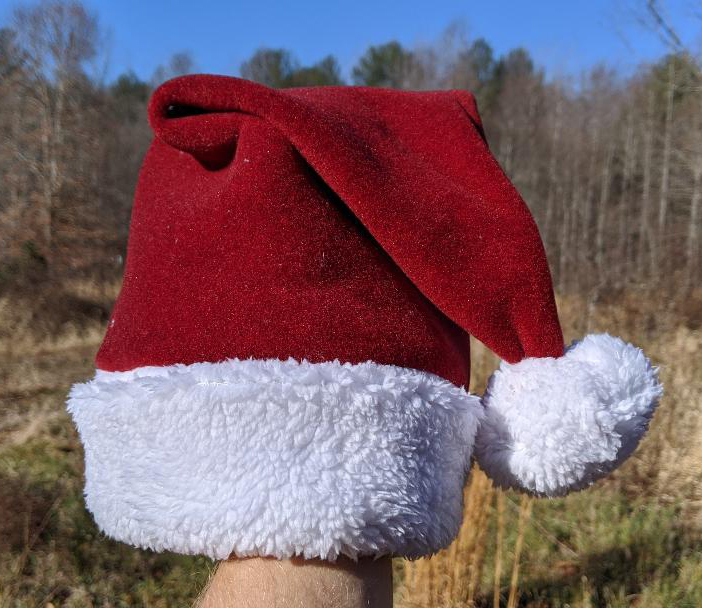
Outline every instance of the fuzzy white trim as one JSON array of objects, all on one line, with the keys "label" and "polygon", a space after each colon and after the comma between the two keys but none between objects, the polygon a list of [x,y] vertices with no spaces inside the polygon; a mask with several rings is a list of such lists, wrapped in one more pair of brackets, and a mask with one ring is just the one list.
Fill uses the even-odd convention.
[{"label": "fuzzy white trim", "polygon": [[657,372],[640,349],[608,334],[590,335],[569,347],[562,358],[529,358],[512,365],[503,363],[491,378],[483,402],[487,413],[476,439],[476,457],[482,469],[500,486],[524,489],[532,493],[555,496],[585,487],[612,470],[632,453],[647,428],[662,391]]},{"label": "fuzzy white trim", "polygon": [[101,529],[111,537],[142,547],[223,558],[230,556],[325,557],[393,554],[414,557],[432,553],[448,545],[456,535],[462,518],[462,492],[476,431],[484,411],[477,397],[430,373],[370,362],[352,365],[336,361],[313,364],[292,360],[245,360],[140,368],[127,372],[98,372],[92,381],[72,387],[68,404],[86,450],[86,503]]}]

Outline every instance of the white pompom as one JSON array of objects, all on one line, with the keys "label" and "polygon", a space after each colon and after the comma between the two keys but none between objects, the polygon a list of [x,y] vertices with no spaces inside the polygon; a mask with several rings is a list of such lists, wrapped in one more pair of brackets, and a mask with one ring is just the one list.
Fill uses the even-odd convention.
[{"label": "white pompom", "polygon": [[490,379],[483,401],[486,415],[476,438],[475,454],[480,466],[499,486],[516,488],[540,495],[557,496],[585,487],[614,469],[633,452],[647,428],[662,392],[657,371],[640,349],[608,334],[597,334],[573,343],[561,358],[527,358],[516,364],[503,363]]}]

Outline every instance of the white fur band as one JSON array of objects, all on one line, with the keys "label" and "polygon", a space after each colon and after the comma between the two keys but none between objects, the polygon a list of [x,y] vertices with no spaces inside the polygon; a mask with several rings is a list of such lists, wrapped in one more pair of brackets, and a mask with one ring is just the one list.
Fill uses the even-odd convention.
[{"label": "white fur band", "polygon": [[97,372],[93,381],[73,386],[68,405],[84,444],[86,464],[86,503],[101,529],[113,538],[142,547],[225,558],[229,556],[324,557],[394,554],[414,557],[433,553],[452,542],[462,519],[462,489],[483,409],[478,399],[437,376],[425,372],[368,362],[354,365],[331,362],[313,364],[292,360],[245,360],[140,368],[127,372]]},{"label": "white fur band", "polygon": [[617,467],[633,452],[647,428],[662,392],[657,371],[639,348],[607,334],[592,335],[572,344],[561,358],[529,358],[512,365],[503,362],[490,380],[483,399],[486,415],[476,440],[476,458],[480,466],[499,486],[523,489],[536,494],[555,496],[585,487]]},{"label": "white fur band", "polygon": [[633,451],[645,431],[662,392],[657,373],[640,349],[605,334],[590,336],[568,348],[563,358],[528,358],[516,364],[503,363],[491,379],[482,401],[447,381],[427,372],[380,364],[236,359],[222,362],[138,368],[128,372],[97,372],[93,381],[73,386],[68,405],[84,444],[86,465],[86,503],[101,529],[111,537],[142,547],[225,558],[229,556],[324,557],[389,554],[416,557],[434,553],[453,541],[462,520],[462,489],[473,450],[481,467],[498,485],[546,495],[560,495],[586,486],[615,468]]}]

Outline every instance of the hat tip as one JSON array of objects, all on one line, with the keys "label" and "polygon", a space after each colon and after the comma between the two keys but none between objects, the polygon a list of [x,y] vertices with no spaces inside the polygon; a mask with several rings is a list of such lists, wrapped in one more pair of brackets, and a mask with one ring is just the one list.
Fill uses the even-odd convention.
[{"label": "hat tip", "polygon": [[522,490],[536,495],[559,496],[588,486],[617,467],[633,453],[647,429],[662,392],[657,370],[639,348],[607,334],[595,334],[573,343],[560,358],[527,358],[516,364],[503,363],[491,378],[482,400],[486,414],[476,438],[475,454],[480,466],[498,486]]}]

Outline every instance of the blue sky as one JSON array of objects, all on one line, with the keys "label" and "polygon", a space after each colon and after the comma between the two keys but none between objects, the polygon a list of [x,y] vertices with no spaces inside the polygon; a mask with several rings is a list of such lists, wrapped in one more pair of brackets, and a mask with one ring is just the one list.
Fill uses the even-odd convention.
[{"label": "blue sky", "polygon": [[[236,75],[239,64],[261,46],[289,48],[306,65],[330,53],[337,57],[347,78],[353,65],[368,46],[396,39],[408,46],[434,43],[450,22],[461,22],[470,38],[485,37],[498,54],[518,46],[526,47],[549,75],[577,74],[583,68],[604,61],[626,73],[641,61],[655,60],[665,51],[655,35],[636,25],[629,8],[637,4],[636,0],[533,0],[529,1],[413,0],[356,0],[352,1],[314,0],[281,1],[191,0],[84,0],[99,16],[101,24],[109,33],[108,80],[129,68],[143,78],[149,78],[158,65],[167,61],[174,52],[187,49],[193,55],[199,71]],[[702,19],[692,19],[695,0],[661,0],[688,45],[698,49]],[[5,22],[15,2],[0,0],[0,18]]]}]

